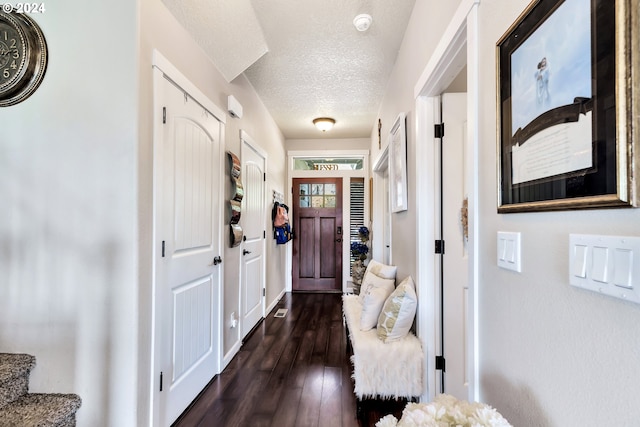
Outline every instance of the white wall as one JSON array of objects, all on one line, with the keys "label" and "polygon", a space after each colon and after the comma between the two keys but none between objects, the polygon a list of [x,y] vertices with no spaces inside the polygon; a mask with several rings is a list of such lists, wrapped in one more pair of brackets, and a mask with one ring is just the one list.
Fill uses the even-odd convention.
[{"label": "white wall", "polygon": [[46,12],[32,17],[42,26],[49,48],[50,62],[42,84],[35,94],[21,104],[0,109],[0,201],[0,351],[29,353],[37,357],[37,365],[32,374],[30,392],[71,392],[79,394],[84,402],[78,414],[79,426],[135,425],[137,358],[137,282],[136,166],[137,158],[136,3],[128,0],[93,2],[90,7],[71,0],[57,0],[45,4]]},{"label": "white wall", "polygon": [[[568,283],[569,233],[628,235],[640,236],[640,209],[566,211],[554,213],[525,213],[500,215],[496,213],[496,73],[495,44],[528,5],[528,0],[507,1],[482,0],[479,10],[480,28],[480,138],[479,215],[480,245],[479,255],[481,283],[480,294],[481,397],[501,410],[514,425],[566,426],[637,425],[640,418],[640,371],[637,367],[640,353],[640,306],[612,299],[570,287]],[[505,230],[522,232],[522,274],[513,273],[496,267],[496,232]]]},{"label": "white wall", "polygon": [[286,149],[292,151],[312,151],[316,150],[331,151],[358,150],[368,150],[371,142],[370,138],[351,138],[341,139],[320,138],[316,139],[286,139]]}]

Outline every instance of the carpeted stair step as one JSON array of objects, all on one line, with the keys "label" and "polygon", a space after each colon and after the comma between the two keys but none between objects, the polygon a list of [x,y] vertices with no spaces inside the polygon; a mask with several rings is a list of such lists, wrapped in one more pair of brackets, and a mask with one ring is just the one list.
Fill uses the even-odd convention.
[{"label": "carpeted stair step", "polygon": [[23,396],[0,410],[0,427],[75,427],[76,423],[75,415],[81,404],[81,400],[79,396],[74,394],[45,394],[31,393]]},{"label": "carpeted stair step", "polygon": [[0,409],[19,398],[28,392],[29,382],[29,376],[31,371],[35,365],[35,357],[27,354],[22,354],[0,353]]}]

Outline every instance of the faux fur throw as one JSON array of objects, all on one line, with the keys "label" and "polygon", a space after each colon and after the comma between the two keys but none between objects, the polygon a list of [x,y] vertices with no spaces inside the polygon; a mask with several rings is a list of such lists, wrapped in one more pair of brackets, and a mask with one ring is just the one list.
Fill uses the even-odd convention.
[{"label": "faux fur throw", "polygon": [[343,295],[343,310],[349,331],[349,335],[354,353],[351,359],[354,369],[352,377],[355,381],[354,392],[358,399],[379,397],[396,399],[421,396],[423,392],[422,380],[423,376],[423,353],[421,344],[418,338],[411,333],[397,341],[385,343],[379,339],[375,328],[368,331],[361,331],[360,326],[362,307],[357,295]]}]

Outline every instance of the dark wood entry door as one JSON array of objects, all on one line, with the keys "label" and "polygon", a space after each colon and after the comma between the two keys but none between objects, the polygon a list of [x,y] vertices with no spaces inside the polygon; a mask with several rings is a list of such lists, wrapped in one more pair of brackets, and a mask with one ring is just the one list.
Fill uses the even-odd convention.
[{"label": "dark wood entry door", "polygon": [[342,178],[295,178],[293,182],[293,222],[295,234],[293,249],[293,262],[292,287],[294,291],[342,291],[342,243],[344,230],[342,224]]}]

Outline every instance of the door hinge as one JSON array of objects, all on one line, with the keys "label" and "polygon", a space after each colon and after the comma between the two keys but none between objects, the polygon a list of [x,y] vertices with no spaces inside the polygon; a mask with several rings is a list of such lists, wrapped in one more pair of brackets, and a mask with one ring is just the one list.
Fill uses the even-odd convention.
[{"label": "door hinge", "polygon": [[166,107],[163,107],[163,124],[166,124]]},{"label": "door hinge", "polygon": [[444,123],[439,123],[441,124],[435,124],[434,126],[434,130],[435,138],[443,138],[444,136]]},{"label": "door hinge", "polygon": [[162,241],[162,257],[165,257],[165,241]]},{"label": "door hinge", "polygon": [[266,182],[266,173],[264,173],[263,176],[263,181]]},{"label": "door hinge", "polygon": [[445,241],[443,240],[435,240],[435,253],[438,254],[444,254],[445,252]]},{"label": "door hinge", "polygon": [[263,288],[263,297],[266,297],[266,288]]},{"label": "door hinge", "polygon": [[444,372],[446,372],[445,365],[445,360],[444,356],[436,356],[436,370],[441,370]]},{"label": "door hinge", "polygon": [[266,239],[266,230],[263,230],[263,238]]},{"label": "door hinge", "polygon": [[163,390],[163,373],[161,370],[160,374],[159,389],[160,392],[164,391]]}]

